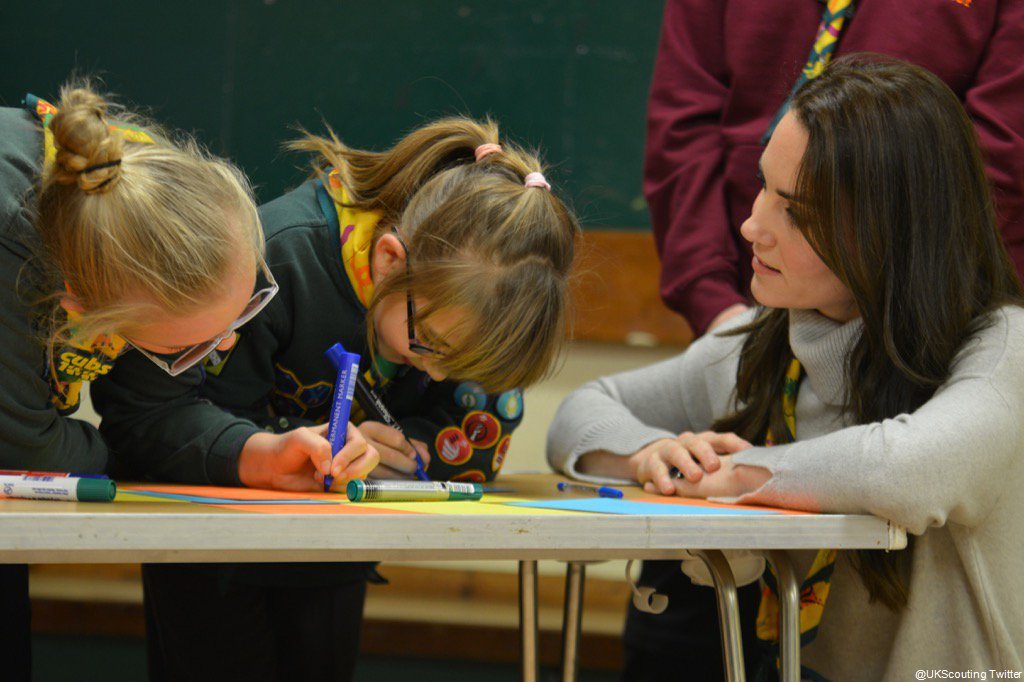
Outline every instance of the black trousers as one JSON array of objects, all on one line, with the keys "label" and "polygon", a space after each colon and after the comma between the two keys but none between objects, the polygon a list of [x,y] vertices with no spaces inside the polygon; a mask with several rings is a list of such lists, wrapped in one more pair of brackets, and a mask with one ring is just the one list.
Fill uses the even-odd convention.
[{"label": "black trousers", "polygon": [[148,665],[151,682],[218,681],[241,680],[259,682],[318,680],[346,682],[352,679],[358,650],[366,588],[365,569],[349,571],[347,580],[323,583],[307,579],[311,566],[298,564],[271,565],[263,572],[260,565],[176,564],[152,564],[143,566]]},{"label": "black trousers", "polygon": [[0,660],[2,664],[0,675],[1,679],[19,682],[31,680],[32,665],[31,636],[31,613],[28,586],[28,565],[0,565]]},{"label": "black trousers", "polygon": [[[665,612],[657,615],[640,612],[630,604],[627,616],[624,638],[625,660],[621,678],[623,682],[662,682],[673,679],[715,682],[725,679],[719,622],[714,588],[695,586],[680,569],[678,561],[644,561],[639,584],[656,588],[657,592],[669,596],[669,605]],[[759,651],[756,639],[756,618],[760,596],[759,584],[755,583],[738,589],[745,666],[748,679],[752,679],[759,661]]]}]

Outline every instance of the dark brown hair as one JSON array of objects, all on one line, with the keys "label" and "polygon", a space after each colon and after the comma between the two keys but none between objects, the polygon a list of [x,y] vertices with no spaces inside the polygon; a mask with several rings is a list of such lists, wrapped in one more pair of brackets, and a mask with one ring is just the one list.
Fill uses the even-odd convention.
[{"label": "dark brown hair", "polygon": [[[988,314],[1001,305],[1022,303],[1020,285],[999,234],[974,128],[954,93],[934,74],[908,63],[872,55],[850,55],[832,62],[820,76],[801,87],[790,110],[809,135],[798,176],[796,218],[800,230],[819,256],[852,293],[863,321],[863,331],[848,357],[845,409],[849,423],[876,422],[918,409],[948,379],[956,356],[968,338],[991,322]],[[716,423],[715,431],[733,431],[753,442],[763,442],[769,426],[775,435],[787,434],[780,399],[786,370],[792,355],[788,341],[788,310],[763,308],[755,321],[734,333],[748,333],[741,352],[736,391],[738,411]],[[907,604],[910,549],[903,552],[858,551],[856,564],[870,595],[896,611]]]}]

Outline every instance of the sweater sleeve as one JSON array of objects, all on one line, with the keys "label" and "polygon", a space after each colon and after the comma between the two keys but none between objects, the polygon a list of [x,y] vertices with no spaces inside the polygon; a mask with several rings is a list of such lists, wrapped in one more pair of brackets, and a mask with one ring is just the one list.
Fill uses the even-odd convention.
[{"label": "sweater sleeve", "polygon": [[725,148],[720,121],[728,93],[725,59],[722,50],[722,26],[725,3],[700,0],[669,0],[665,9],[649,101],[643,190],[649,205],[654,236],[661,260],[661,295],[667,305],[685,316],[698,335],[703,333],[712,319],[726,307],[746,301],[739,289],[738,251],[728,213],[723,171]]},{"label": "sweater sleeve", "polygon": [[986,170],[993,187],[997,213],[1004,240],[1019,272],[1024,276],[1024,95],[1024,2],[1000,2],[999,14],[987,48],[978,66],[973,84],[964,95],[965,107],[973,121],[986,159]]},{"label": "sweater sleeve", "polygon": [[[586,384],[569,395],[560,405],[549,428],[547,440],[547,458],[553,469],[574,477],[595,481],[609,480],[580,473],[575,466],[579,458],[586,453],[601,450],[628,457],[654,440],[675,437],[683,431],[702,431],[708,429],[732,395],[713,387],[732,386],[734,382],[709,380],[709,376],[735,377],[736,363],[742,337],[705,335],[680,355],[650,366],[602,378]],[[747,312],[726,324],[726,330],[750,321],[752,313]]]},{"label": "sweater sleeve", "polygon": [[1017,309],[999,313],[999,321],[972,340],[961,354],[949,380],[919,410],[879,422],[845,428],[823,436],[768,448],[758,447],[732,455],[735,463],[766,467],[773,477],[758,490],[738,498],[740,503],[756,503],[827,512],[875,514],[919,534],[949,521],[970,527],[981,523],[999,500],[1013,467],[1020,465],[1024,431],[1020,416],[1024,411],[1024,311]]}]

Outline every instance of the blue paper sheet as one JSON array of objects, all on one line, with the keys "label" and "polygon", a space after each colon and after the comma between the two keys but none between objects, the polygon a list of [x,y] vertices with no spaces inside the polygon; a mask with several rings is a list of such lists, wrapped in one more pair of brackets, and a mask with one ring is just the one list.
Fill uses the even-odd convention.
[{"label": "blue paper sheet", "polygon": [[772,510],[755,510],[724,507],[693,506],[673,503],[648,503],[629,500],[605,498],[570,498],[508,503],[515,506],[586,512],[628,515],[691,515],[695,516],[712,515],[769,515],[779,513]]}]

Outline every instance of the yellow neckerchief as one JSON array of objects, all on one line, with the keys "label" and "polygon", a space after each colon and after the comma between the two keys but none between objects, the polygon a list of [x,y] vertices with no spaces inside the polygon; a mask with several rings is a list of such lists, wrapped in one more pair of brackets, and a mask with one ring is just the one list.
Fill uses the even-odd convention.
[{"label": "yellow neckerchief", "polygon": [[334,204],[339,224],[342,262],[349,280],[358,299],[367,308],[373,295],[374,285],[371,277],[370,260],[374,231],[381,218],[381,213],[377,211],[361,211],[346,205],[350,203],[350,198],[337,170],[333,168],[327,176],[328,192]]},{"label": "yellow neckerchief", "polygon": [[[52,361],[51,392],[51,401],[60,412],[72,411],[78,406],[82,382],[91,381],[108,373],[112,368],[115,360],[125,349],[127,342],[121,336],[100,334],[84,342],[72,342],[59,349],[55,349]],[[74,336],[74,326],[81,320],[81,314],[67,310],[66,316]]]},{"label": "yellow neckerchief", "polygon": [[[332,169],[327,176],[326,190],[331,199],[336,216],[340,238],[342,263],[347,277],[358,299],[364,308],[368,308],[374,292],[374,284],[371,277],[370,259],[374,232],[381,218],[380,211],[364,211],[345,205],[350,203],[350,198],[337,169]],[[375,367],[365,371],[363,375],[369,387],[382,390],[398,370],[398,366],[378,356],[375,360]],[[358,402],[353,402],[350,418],[353,423],[359,423],[365,419],[365,414]]]},{"label": "yellow neckerchief", "polygon": [[778,124],[789,108],[794,96],[804,83],[819,76],[826,67],[837,47],[838,43],[854,12],[855,4],[854,0],[820,0],[826,7],[819,25],[812,48],[801,73],[786,99],[775,115],[768,128],[762,137],[761,144],[766,145]]},{"label": "yellow neckerchief", "polygon": [[[837,551],[833,549],[820,549],[817,554],[800,588],[800,639],[801,647],[812,641],[816,636],[830,590],[830,582],[833,572]],[[767,645],[768,652],[778,665],[779,615],[780,610],[776,577],[770,568],[763,576],[764,582],[756,625],[758,639]],[[795,412],[797,395],[803,374],[800,362],[794,358],[791,362],[787,371],[782,393],[783,416],[789,433],[786,442],[793,442],[796,438]],[[769,427],[765,439],[765,446],[771,446],[777,444]],[[822,679],[813,671],[805,668],[803,674],[815,679]]]},{"label": "yellow neckerchief", "polygon": [[[54,115],[58,114],[58,109],[51,103],[28,93],[25,98],[26,107],[37,116],[43,126],[44,148],[44,154],[43,161],[44,169],[49,168],[56,158],[56,149],[50,124]],[[108,125],[109,129],[119,131],[127,141],[138,143],[153,144],[154,140],[145,132],[133,126],[117,125]]]},{"label": "yellow neckerchief", "polygon": [[[108,373],[113,366],[113,362],[128,344],[121,336],[101,334],[85,341],[76,342],[55,350],[52,360],[51,401],[60,412],[75,411],[79,402],[82,382],[92,380]],[[39,119],[43,127],[43,155],[44,171],[55,161],[57,152],[50,126],[53,117],[59,110],[50,103],[30,94],[25,97],[25,104]],[[119,131],[128,141],[152,144],[153,140],[147,133],[135,128],[111,125],[109,129]],[[66,316],[72,333],[82,317],[80,313],[67,311]]]}]

